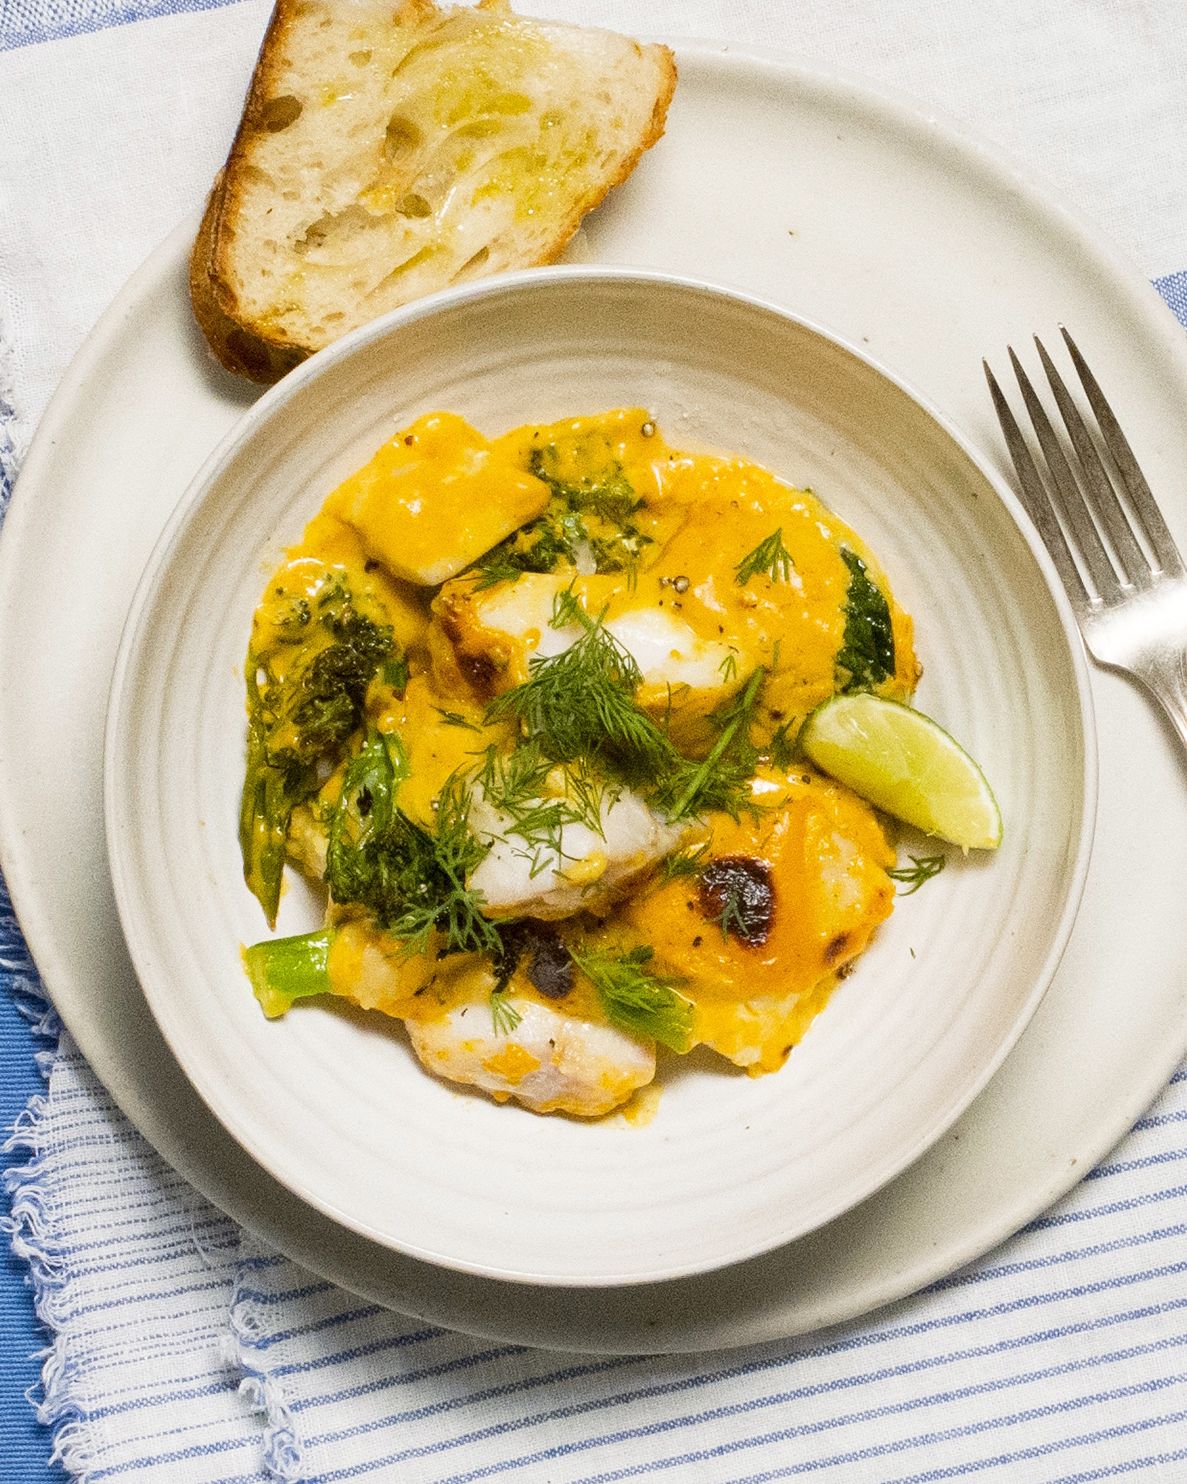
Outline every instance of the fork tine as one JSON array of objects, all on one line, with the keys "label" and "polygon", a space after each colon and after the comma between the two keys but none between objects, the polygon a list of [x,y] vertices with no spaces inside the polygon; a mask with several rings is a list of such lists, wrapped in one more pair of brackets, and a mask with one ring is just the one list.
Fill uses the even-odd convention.
[{"label": "fork tine", "polygon": [[1082,473],[1089,486],[1095,517],[1114,547],[1123,579],[1136,586],[1147,587],[1152,579],[1150,564],[1135,537],[1130,522],[1089,432],[1086,422],[1044,346],[1036,335],[1035,344],[1045,372],[1079,461]]},{"label": "fork tine", "polygon": [[1183,575],[1184,568],[1181,556],[1142,473],[1130,446],[1098,383],[1066,328],[1061,326],[1061,333],[1100,427],[1105,444],[1119,471],[1142,530],[1163,571],[1172,576]]},{"label": "fork tine", "polygon": [[1017,474],[1024,505],[1042,540],[1072,601],[1077,606],[1088,606],[1090,599],[1036,465],[1017,422],[987,361],[983,360],[983,368],[1000,425]]},{"label": "fork tine", "polygon": [[1070,528],[1097,593],[1102,597],[1114,597],[1119,586],[1117,576],[1045,410],[1028,376],[1012,348],[1008,348],[1008,354],[1060,502],[1060,512],[1066,525]]}]

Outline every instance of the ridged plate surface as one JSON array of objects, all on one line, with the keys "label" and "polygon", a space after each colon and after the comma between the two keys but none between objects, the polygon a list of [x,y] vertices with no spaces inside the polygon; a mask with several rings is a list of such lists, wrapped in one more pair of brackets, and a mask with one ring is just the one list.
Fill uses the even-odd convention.
[{"label": "ridged plate surface", "polygon": [[[153,1013],[187,1075],[227,1128],[270,1172],[313,1205],[385,1245],[461,1270],[541,1283],[607,1286],[704,1271],[776,1247],[826,1222],[876,1190],[932,1143],[966,1107],[1019,1035],[1056,966],[1084,879],[1095,774],[1082,658],[1042,560],[1017,524],[1012,499],[941,421],[869,361],[808,325],[754,302],[661,277],[563,269],[453,296],[384,321],[304,367],[257,404],[205,467],[157,548],[133,606],[114,680],[105,775],[109,850],[124,931]],[[651,407],[672,444],[744,453],[814,491],[874,548],[915,622],[925,674],[917,699],[981,760],[1003,808],[1006,840],[996,856],[957,862],[898,909],[780,1074],[753,1081],[706,1057],[670,1067],[658,1113],[648,1125],[544,1119],[458,1092],[421,1071],[394,1024],[306,1005],[275,1024],[261,1017],[240,967],[239,946],[263,935],[259,909],[242,884],[235,829],[245,727],[241,671],[252,611],[268,572],[330,489],[399,425],[434,407],[460,411],[486,431],[633,403]],[[282,932],[314,926],[315,906],[299,888],[284,899]]]}]

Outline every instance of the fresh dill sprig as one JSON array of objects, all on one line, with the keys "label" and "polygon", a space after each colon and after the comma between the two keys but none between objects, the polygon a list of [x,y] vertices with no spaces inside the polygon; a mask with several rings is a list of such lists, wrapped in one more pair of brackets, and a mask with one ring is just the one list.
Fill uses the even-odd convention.
[{"label": "fresh dill sprig", "polygon": [[481,732],[481,728],[458,712],[434,707],[444,724],[477,732]]},{"label": "fresh dill sprig", "polygon": [[[603,776],[580,757],[560,766],[547,757],[534,739],[528,738],[509,751],[488,747],[475,780],[479,795],[501,816],[500,831],[504,838],[517,837],[525,846],[517,852],[530,861],[532,878],[567,858],[563,832],[569,825],[581,825],[597,836],[605,838],[604,814],[621,796],[622,786]],[[558,789],[557,773],[563,775],[563,792]]]},{"label": "fresh dill sprig", "polygon": [[737,656],[735,652],[731,650],[720,664],[718,668],[724,682],[728,683],[736,678],[738,670]]},{"label": "fresh dill sprig", "polygon": [[767,753],[771,763],[777,769],[786,770],[792,765],[796,755],[796,744],[798,740],[798,727],[793,734],[791,721],[785,721],[774,732],[767,746]]},{"label": "fresh dill sprig", "polygon": [[756,548],[741,559],[735,567],[735,579],[738,585],[743,586],[753,577],[761,573],[767,575],[772,582],[789,582],[794,565],[791,554],[784,545],[781,527],[761,542]]},{"label": "fresh dill sprig", "polygon": [[548,625],[555,630],[560,630],[575,624],[589,632],[595,625],[589,618],[582,606],[571,583],[569,587],[559,590],[554,596]]},{"label": "fresh dill sprig", "polygon": [[571,592],[558,593],[555,613],[560,626],[579,621],[584,631],[572,645],[556,656],[533,656],[529,663],[529,679],[489,703],[486,714],[487,722],[515,721],[549,758],[562,763],[581,758],[609,769],[633,783],[668,775],[682,761],[668,737],[635,703],[634,696],[643,678],[631,654],[596,620],[584,613]]},{"label": "fresh dill sprig", "polygon": [[749,786],[758,757],[749,735],[766,671],[760,667],[754,672],[743,691],[712,717],[720,733],[708,756],[702,761],[681,760],[681,765],[664,780],[656,794],[660,807],[671,822],[710,810],[720,810],[736,817],[749,800]]},{"label": "fresh dill sprig", "polygon": [[555,656],[532,656],[528,680],[489,703],[486,722],[514,721],[545,757],[567,765],[582,759],[597,778],[608,776],[642,790],[671,822],[712,810],[722,810],[736,817],[746,804],[757,755],[749,735],[765,670],[757,669],[743,690],[711,717],[720,734],[707,758],[699,761],[683,757],[664,730],[633,699],[643,677],[632,655],[603,627],[602,618],[587,615],[568,588],[555,597],[552,623],[561,628],[577,623],[584,631],[568,649]]},{"label": "fresh dill sprig", "polygon": [[680,981],[660,976],[650,969],[655,950],[642,945],[621,954],[593,949],[583,951],[571,949],[573,959],[594,985],[604,1010],[611,1023],[631,1034],[650,1037],[678,1052],[686,1052],[692,1044],[693,1005],[674,989]]},{"label": "fresh dill sprig", "polygon": [[522,1014],[504,998],[504,991],[500,988],[495,988],[491,992],[489,1001],[493,1028],[496,1035],[509,1035],[518,1028],[522,1020]]},{"label": "fresh dill sprig", "polygon": [[707,841],[702,841],[692,848],[680,850],[662,860],[660,867],[660,879],[665,883],[673,880],[699,875],[707,861],[709,848]]},{"label": "fresh dill sprig", "polygon": [[913,894],[927,881],[938,875],[947,863],[947,858],[943,855],[925,856],[921,857],[911,854],[910,858],[912,866],[898,866],[888,869],[887,873],[893,880],[907,885],[907,889],[898,893],[904,896]]},{"label": "fresh dill sprig", "polygon": [[745,896],[746,888],[742,880],[731,880],[725,884],[721,892],[721,911],[715,919],[725,940],[732,934],[745,942],[749,936],[749,930],[745,912]]}]

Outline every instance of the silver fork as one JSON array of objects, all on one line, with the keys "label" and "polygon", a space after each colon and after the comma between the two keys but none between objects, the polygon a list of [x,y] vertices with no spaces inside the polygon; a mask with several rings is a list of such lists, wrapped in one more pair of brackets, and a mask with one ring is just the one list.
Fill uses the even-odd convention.
[{"label": "silver fork", "polygon": [[1040,340],[1034,340],[1071,446],[1059,438],[1013,348],[1007,351],[1042,454],[1043,474],[987,362],[982,362],[993,401],[1018,478],[1023,502],[1058,571],[1088,649],[1098,662],[1137,678],[1159,702],[1187,748],[1187,576],[1182,559],[1127,440],[1095,377],[1066,329],[1060,331],[1097,424],[1097,434],[1109,461],[1103,458],[1086,419]]}]

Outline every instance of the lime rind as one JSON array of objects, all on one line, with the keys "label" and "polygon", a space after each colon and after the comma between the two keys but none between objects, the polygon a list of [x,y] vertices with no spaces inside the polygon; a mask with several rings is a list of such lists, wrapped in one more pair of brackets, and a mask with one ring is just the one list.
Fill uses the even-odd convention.
[{"label": "lime rind", "polygon": [[819,706],[809,717],[801,734],[801,744],[809,761],[879,809],[938,838],[966,849],[994,849],[1002,842],[1002,818],[996,798],[980,766],[946,730],[926,714],[900,702],[866,693],[833,697]]}]

